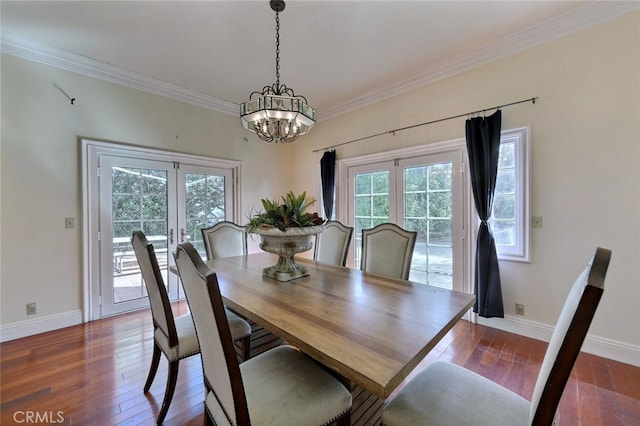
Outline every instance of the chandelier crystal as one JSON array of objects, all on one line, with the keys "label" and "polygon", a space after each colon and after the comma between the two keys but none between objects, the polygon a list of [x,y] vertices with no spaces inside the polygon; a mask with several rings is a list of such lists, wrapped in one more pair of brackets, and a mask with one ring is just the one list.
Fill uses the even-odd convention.
[{"label": "chandelier crystal", "polygon": [[275,11],[276,31],[276,82],[270,86],[266,86],[260,91],[252,92],[248,101],[240,104],[240,111],[241,121],[244,128],[257,134],[260,139],[269,142],[292,142],[309,131],[316,121],[316,111],[308,105],[306,98],[300,95],[296,95],[292,88],[280,83],[279,32],[280,25],[278,13],[284,10],[286,3],[282,0],[270,0],[271,9]]}]

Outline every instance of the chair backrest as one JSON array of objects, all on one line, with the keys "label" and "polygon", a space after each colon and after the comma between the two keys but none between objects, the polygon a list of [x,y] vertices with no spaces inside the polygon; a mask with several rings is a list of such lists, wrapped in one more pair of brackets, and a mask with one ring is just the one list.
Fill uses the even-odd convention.
[{"label": "chair backrest", "polygon": [[598,248],[586,268],[579,276],[571,288],[565,302],[550,341],[535,385],[531,403],[530,421],[532,425],[548,425],[552,424],[561,396],[584,340],[599,302],[604,290],[604,281],[611,256],[611,250]]},{"label": "chair backrest", "polygon": [[200,347],[204,374],[205,387],[212,392],[217,403],[217,409],[212,409],[213,404],[206,404],[216,424],[227,424],[242,425],[249,424],[249,416],[244,388],[228,322],[219,288],[216,274],[207,267],[190,242],[178,245],[174,256],[194,323]]},{"label": "chair backrest", "polygon": [[362,229],[361,270],[395,278],[408,279],[410,270],[413,252],[418,233],[414,231],[408,231],[397,225],[392,223],[384,223],[369,229]]},{"label": "chair backrest", "polygon": [[323,263],[335,265],[345,266],[348,252],[353,232],[353,227],[349,227],[338,221],[327,221],[325,225],[325,230],[316,236],[314,251],[314,260]]},{"label": "chair backrest", "polygon": [[138,230],[133,232],[131,241],[141,272],[148,294],[154,324],[166,335],[170,346],[175,346],[179,343],[173,315],[171,305],[153,246],[147,239],[145,235],[142,231]]},{"label": "chair backrest", "polygon": [[208,260],[219,258],[247,255],[247,234],[245,228],[232,222],[226,221],[222,221],[208,228],[204,228],[201,230],[207,257]]}]

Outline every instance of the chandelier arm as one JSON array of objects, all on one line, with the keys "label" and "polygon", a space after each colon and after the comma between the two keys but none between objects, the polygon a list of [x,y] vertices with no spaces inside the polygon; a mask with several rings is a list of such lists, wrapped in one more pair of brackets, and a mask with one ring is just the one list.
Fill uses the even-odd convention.
[{"label": "chandelier arm", "polygon": [[271,87],[272,86],[264,86],[262,90],[263,91],[255,91],[251,93],[249,99],[253,99],[253,97],[254,95],[263,96],[270,93]]}]

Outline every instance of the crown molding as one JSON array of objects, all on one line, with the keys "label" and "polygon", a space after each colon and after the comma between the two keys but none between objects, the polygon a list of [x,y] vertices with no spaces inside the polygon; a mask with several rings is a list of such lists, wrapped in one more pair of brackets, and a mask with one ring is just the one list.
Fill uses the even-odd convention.
[{"label": "crown molding", "polygon": [[[575,10],[471,51],[452,57],[408,78],[385,87],[380,87],[348,102],[328,109],[321,113],[320,120],[325,120],[363,107],[471,69],[541,44],[624,15],[640,8],[640,2],[632,1],[595,1]],[[46,48],[41,46],[30,46],[9,41],[3,39],[0,45],[2,52],[69,71],[177,100],[223,113],[234,115],[239,114],[239,104],[210,96],[120,68],[83,56],[57,49]]]},{"label": "crown molding", "polygon": [[319,119],[326,120],[380,101],[418,88],[434,82],[469,70],[484,64],[521,52],[525,50],[616,18],[640,9],[640,2],[632,1],[595,1],[575,10],[512,34],[504,38],[476,49],[463,53],[441,62],[408,78],[385,87],[381,87],[341,105],[325,110]]},{"label": "crown molding", "polygon": [[80,55],[75,54],[62,50],[39,46],[33,46],[2,40],[2,52],[37,62],[102,80],[111,82],[135,89],[166,97],[232,115],[239,115],[239,105],[232,102],[223,100],[130,71]]}]

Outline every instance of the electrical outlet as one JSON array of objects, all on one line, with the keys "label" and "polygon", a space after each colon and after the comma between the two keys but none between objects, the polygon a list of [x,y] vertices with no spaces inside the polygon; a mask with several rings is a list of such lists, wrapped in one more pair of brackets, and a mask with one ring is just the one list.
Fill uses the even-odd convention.
[{"label": "electrical outlet", "polygon": [[521,315],[524,316],[525,314],[525,309],[524,304],[515,303],[515,311],[517,315]]},{"label": "electrical outlet", "polygon": [[72,217],[68,217],[66,218],[65,219],[65,228],[70,229],[74,228],[75,224],[74,223],[74,218]]},{"label": "electrical outlet", "polygon": [[26,314],[28,315],[32,315],[37,314],[37,307],[36,302],[34,302],[26,304]]}]

